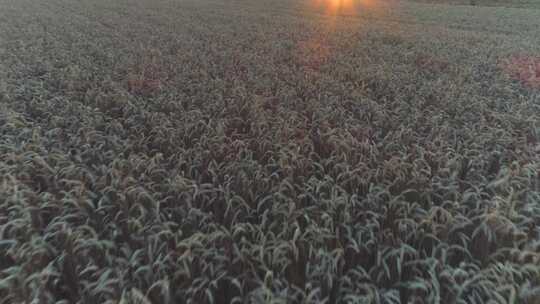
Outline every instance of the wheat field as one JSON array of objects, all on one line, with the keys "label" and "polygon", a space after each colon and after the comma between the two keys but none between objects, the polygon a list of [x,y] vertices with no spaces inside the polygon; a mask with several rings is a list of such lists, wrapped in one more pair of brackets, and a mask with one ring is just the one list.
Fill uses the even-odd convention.
[{"label": "wheat field", "polygon": [[478,1],[477,5],[448,1],[332,0],[92,0],[0,0],[0,303],[382,303],[540,303],[540,12],[536,1]]}]

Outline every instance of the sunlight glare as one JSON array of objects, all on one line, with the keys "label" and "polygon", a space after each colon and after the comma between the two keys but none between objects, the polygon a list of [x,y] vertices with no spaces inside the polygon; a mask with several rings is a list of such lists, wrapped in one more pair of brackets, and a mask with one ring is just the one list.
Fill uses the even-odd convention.
[{"label": "sunlight glare", "polygon": [[362,8],[375,8],[377,0],[311,0],[311,2],[316,8],[321,9],[324,13],[332,15],[339,15],[343,14],[348,15],[354,15],[358,13]]},{"label": "sunlight glare", "polygon": [[314,0],[316,1],[316,5],[321,8],[324,9],[325,13],[333,14],[350,12],[353,10],[354,6],[354,0]]}]

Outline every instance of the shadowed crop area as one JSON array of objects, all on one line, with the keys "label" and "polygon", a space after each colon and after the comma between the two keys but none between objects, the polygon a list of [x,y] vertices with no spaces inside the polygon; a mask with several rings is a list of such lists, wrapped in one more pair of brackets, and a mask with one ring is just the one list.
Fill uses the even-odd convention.
[{"label": "shadowed crop area", "polygon": [[0,0],[0,303],[394,303],[540,303],[540,9],[374,0],[271,0],[92,0]]}]

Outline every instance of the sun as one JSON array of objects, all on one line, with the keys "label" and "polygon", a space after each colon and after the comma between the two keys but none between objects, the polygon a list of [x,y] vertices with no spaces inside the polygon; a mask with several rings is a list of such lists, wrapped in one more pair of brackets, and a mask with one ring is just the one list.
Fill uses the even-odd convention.
[{"label": "sun", "polygon": [[358,13],[358,10],[365,8],[373,8],[376,6],[377,0],[311,0],[310,3],[316,7],[322,10],[326,13],[335,15],[340,14],[353,14]]},{"label": "sun", "polygon": [[343,9],[347,8],[352,7],[353,1],[354,0],[329,0],[330,3],[329,3],[331,7],[332,7],[339,10],[339,9]]},{"label": "sun", "polygon": [[355,0],[314,0],[315,5],[325,11],[325,13],[333,14],[342,13],[348,12],[353,10],[354,6]]}]

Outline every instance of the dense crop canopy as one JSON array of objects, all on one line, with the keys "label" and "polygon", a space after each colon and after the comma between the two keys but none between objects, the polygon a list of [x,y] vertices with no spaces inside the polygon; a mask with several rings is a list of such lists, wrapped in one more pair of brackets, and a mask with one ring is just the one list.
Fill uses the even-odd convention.
[{"label": "dense crop canopy", "polygon": [[508,303],[537,304],[540,297],[540,92],[508,69],[508,58],[538,58],[540,51],[540,10],[429,5],[400,1],[306,0],[302,1],[192,0],[63,1],[0,0],[0,303]]}]

